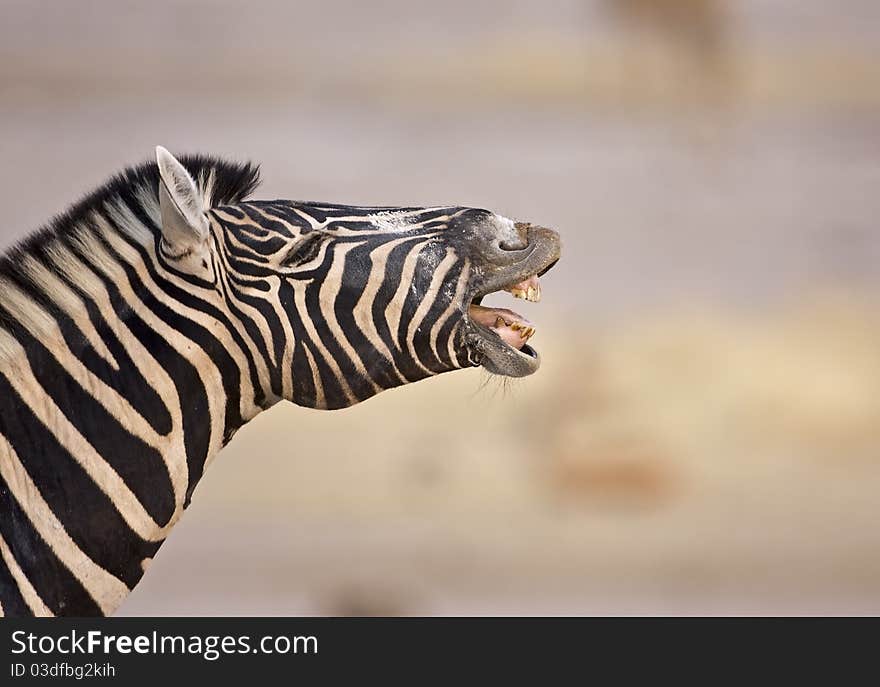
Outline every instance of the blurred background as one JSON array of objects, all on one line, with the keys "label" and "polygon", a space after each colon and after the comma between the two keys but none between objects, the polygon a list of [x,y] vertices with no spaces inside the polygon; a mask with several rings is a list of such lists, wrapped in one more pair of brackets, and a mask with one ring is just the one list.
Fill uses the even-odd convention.
[{"label": "blurred background", "polygon": [[352,409],[327,413],[280,405],[247,426],[211,467],[182,521],[124,607],[123,614],[880,614],[880,4],[873,0],[662,0],[285,2],[281,0],[188,0],[177,2],[0,0],[0,242],[5,248],[125,165],[149,158],[155,145],[260,161],[265,182],[256,197],[314,199],[361,204],[464,204],[558,228],[564,239],[563,260],[544,279],[544,302],[515,306],[540,327],[533,341],[545,360],[532,378],[505,384],[473,369],[391,391]]}]

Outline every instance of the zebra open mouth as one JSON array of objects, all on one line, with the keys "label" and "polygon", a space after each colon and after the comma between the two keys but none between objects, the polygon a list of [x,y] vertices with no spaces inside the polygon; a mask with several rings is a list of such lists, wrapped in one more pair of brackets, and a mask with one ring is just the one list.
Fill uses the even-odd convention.
[{"label": "zebra open mouth", "polygon": [[[481,297],[477,297],[467,310],[471,321],[495,333],[504,343],[525,354],[535,357],[534,350],[526,343],[534,334],[537,328],[527,319],[511,310],[502,308],[491,308],[480,305]],[[504,289],[518,298],[533,302],[539,302],[541,295],[541,285],[537,275],[533,275],[527,279]]]},{"label": "zebra open mouth", "polygon": [[505,283],[498,280],[499,275],[476,294],[467,308],[468,320],[472,326],[471,348],[476,354],[477,363],[491,372],[506,376],[522,377],[534,373],[540,365],[540,355],[529,343],[536,331],[535,325],[525,317],[509,309],[484,307],[481,303],[484,296],[499,291],[507,291],[515,297],[532,302],[540,301],[542,293],[540,277],[555,265],[559,256],[558,236],[554,234],[551,248],[540,251],[540,255],[531,255],[527,263],[536,264],[539,268],[522,278],[523,269],[527,265],[521,265],[511,280]]}]

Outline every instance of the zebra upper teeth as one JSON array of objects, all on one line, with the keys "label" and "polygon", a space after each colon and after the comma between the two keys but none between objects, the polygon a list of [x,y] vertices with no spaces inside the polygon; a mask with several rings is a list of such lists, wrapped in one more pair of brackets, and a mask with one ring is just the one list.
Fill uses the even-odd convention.
[{"label": "zebra upper teeth", "polygon": [[539,302],[541,297],[541,289],[539,279],[537,275],[533,275],[527,279],[514,285],[507,289],[514,297],[533,302]]},{"label": "zebra upper teeth", "polygon": [[[510,310],[498,308],[492,308],[475,304],[471,304],[468,309],[469,316],[473,322],[488,328],[496,334],[508,345],[517,350],[522,350],[526,343],[534,334],[536,330],[534,325],[524,317]],[[540,284],[537,275],[532,276],[504,290],[508,291],[515,297],[534,302],[539,302],[541,294]]]}]

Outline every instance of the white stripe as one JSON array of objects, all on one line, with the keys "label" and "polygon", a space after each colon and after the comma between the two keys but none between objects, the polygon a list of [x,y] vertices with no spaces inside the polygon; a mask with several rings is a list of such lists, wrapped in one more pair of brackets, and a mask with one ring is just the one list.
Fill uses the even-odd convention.
[{"label": "white stripe", "polygon": [[[448,306],[435,323],[432,328],[430,336],[430,346],[432,351],[439,361],[440,359],[437,344],[439,333],[450,317],[452,317],[459,307],[463,302],[465,290],[467,287],[470,270],[470,261],[466,259],[454,293]],[[450,355],[453,366],[458,366],[457,359],[454,355]],[[450,341],[453,339],[451,331],[450,333]]]},{"label": "white stripe", "polygon": [[348,252],[357,247],[361,247],[363,244],[350,243],[341,245],[334,251],[332,264],[319,290],[319,306],[332,336],[354,364],[358,374],[362,376],[371,386],[376,394],[383,390],[369,375],[361,358],[352,346],[338,322],[335,312],[336,299],[340,291],[344,277],[345,261]]},{"label": "white stripe", "polygon": [[0,534],[0,555],[8,568],[18,587],[18,590],[28,607],[35,616],[44,617],[54,616],[51,610],[47,607],[26,576],[19,566],[7,544]]},{"label": "white stripe", "polygon": [[159,541],[164,538],[182,511],[182,504],[164,527],[154,521],[120,475],[104,459],[78,431],[37,381],[26,358],[22,357],[15,369],[6,370],[7,381],[60,445],[64,447],[114,505],[127,524],[142,538],[148,541]]},{"label": "white stripe", "polygon": [[[445,256],[434,270],[431,282],[409,324],[406,337],[406,343],[413,358],[417,361],[419,360],[414,341],[416,331],[421,329],[422,322],[429,313],[441,289],[447,275],[457,260],[455,252],[452,248],[447,248]],[[439,358],[436,354],[436,350],[432,350],[435,355],[439,363]]]},{"label": "white stripe", "polygon": [[119,370],[119,364],[107,348],[102,338],[98,333],[90,319],[82,298],[73,291],[70,287],[44,264],[30,255],[25,255],[20,268],[62,311],[68,315],[83,335],[96,354],[103,359],[115,370]]},{"label": "white stripe", "polygon": [[[307,314],[308,310],[305,301],[305,295],[307,283],[301,281],[300,288],[294,288],[294,299],[297,311],[303,314],[301,322],[309,337],[312,341],[318,352],[331,370],[340,385],[344,394],[352,406],[358,401],[350,388],[335,359],[326,349],[311,319]],[[315,379],[319,380],[319,375],[315,369]],[[322,393],[322,402],[326,402],[326,396]]]},{"label": "white stripe", "polygon": [[411,239],[407,237],[386,242],[382,244],[370,253],[372,267],[363,292],[354,309],[354,317],[358,326],[374,347],[388,360],[401,383],[406,383],[406,378],[397,367],[394,356],[378,333],[372,312],[372,305],[383,284],[388,259],[393,249]]},{"label": "white stripe", "polygon": [[[405,341],[401,342],[398,337],[398,332],[407,290],[411,288],[419,255],[424,247],[430,244],[430,241],[423,241],[414,245],[405,259],[401,273],[399,277],[400,281],[394,295],[386,308],[384,315],[394,342],[400,351],[407,345]],[[416,358],[415,363],[430,375],[430,370],[424,367]]]},{"label": "white stripe", "polygon": [[106,616],[115,610],[129,592],[127,585],[99,566],[79,549],[45,501],[13,449],[4,436],[0,436],[0,473],[36,531],[70,572],[84,587]]}]

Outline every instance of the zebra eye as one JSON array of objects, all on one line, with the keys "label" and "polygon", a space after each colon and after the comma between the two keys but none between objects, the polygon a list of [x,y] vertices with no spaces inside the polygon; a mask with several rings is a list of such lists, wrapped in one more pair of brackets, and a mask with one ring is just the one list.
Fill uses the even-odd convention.
[{"label": "zebra eye", "polygon": [[312,232],[304,237],[293,246],[281,262],[282,266],[287,267],[293,267],[310,262],[318,256],[322,244],[323,236],[318,232]]}]

